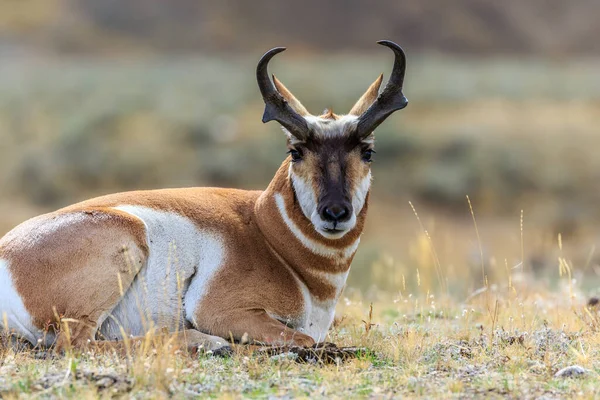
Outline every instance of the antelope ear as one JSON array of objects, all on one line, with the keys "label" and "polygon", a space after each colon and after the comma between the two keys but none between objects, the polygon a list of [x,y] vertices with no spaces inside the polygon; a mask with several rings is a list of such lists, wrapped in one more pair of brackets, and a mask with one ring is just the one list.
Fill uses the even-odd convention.
[{"label": "antelope ear", "polygon": [[375,81],[367,90],[355,104],[350,111],[348,115],[360,116],[374,103],[378,96],[383,77],[382,73]]},{"label": "antelope ear", "polygon": [[304,117],[311,115],[306,109],[284,85],[281,81],[279,81],[273,74],[272,78],[275,86],[277,90],[288,103],[295,112]]}]

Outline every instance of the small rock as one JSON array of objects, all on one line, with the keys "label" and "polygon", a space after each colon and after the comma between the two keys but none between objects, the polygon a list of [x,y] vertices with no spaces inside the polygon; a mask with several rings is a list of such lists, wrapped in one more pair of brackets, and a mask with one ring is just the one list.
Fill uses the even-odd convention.
[{"label": "small rock", "polygon": [[270,357],[273,360],[285,360],[283,359],[295,360],[298,358],[298,354],[297,353],[289,352],[284,352],[286,353],[282,353],[274,355]]},{"label": "small rock", "polygon": [[584,375],[588,372],[585,368],[582,367],[577,365],[573,365],[573,366],[566,367],[558,371],[555,375],[555,377],[559,378],[560,377],[565,378],[576,377],[580,377]]}]

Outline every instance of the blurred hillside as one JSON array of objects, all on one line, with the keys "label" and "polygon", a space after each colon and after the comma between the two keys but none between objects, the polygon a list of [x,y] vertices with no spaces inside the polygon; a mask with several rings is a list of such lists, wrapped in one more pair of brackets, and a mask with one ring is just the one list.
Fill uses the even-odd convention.
[{"label": "blurred hillside", "polygon": [[382,0],[373,2],[352,0],[255,1],[157,0],[1,0],[0,5],[0,54],[4,53],[141,54],[160,52],[176,53],[241,51],[254,53],[272,45],[284,45],[307,51],[372,49],[375,39],[394,38],[410,51],[438,51],[446,53],[543,55],[547,56],[600,55],[600,25],[597,21],[600,10],[600,2],[596,0],[579,0],[571,2],[560,0],[453,0]]},{"label": "blurred hillside", "polygon": [[[273,60],[272,69],[314,114],[328,107],[344,114],[381,71],[388,75],[393,60],[389,51],[374,44],[383,37],[395,40],[407,50],[408,66],[405,90],[411,104],[377,129],[373,192],[366,232],[350,278],[351,285],[367,288],[371,284],[394,290],[403,285],[432,288],[439,268],[458,285],[480,285],[482,263],[489,271],[489,277],[505,281],[507,271],[517,266],[547,277],[558,277],[557,256],[572,259],[575,276],[600,276],[600,187],[600,135],[600,29],[598,0],[560,1],[408,0],[300,2],[168,0],[0,0],[0,234],[27,218],[94,196],[124,190],[206,185],[246,188],[264,188],[285,156],[285,140],[277,124],[261,124],[262,103],[254,77],[256,62],[264,51],[275,45],[289,46],[289,51]],[[478,226],[476,231],[465,195],[471,198]],[[419,211],[417,219],[408,201]]]}]

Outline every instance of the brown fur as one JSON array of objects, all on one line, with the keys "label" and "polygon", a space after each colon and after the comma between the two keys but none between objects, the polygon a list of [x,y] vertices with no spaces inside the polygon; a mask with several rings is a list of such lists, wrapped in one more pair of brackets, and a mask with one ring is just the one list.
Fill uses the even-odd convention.
[{"label": "brown fur", "polygon": [[[298,320],[303,309],[303,296],[296,279],[304,283],[313,297],[322,302],[335,302],[339,298],[341,289],[332,285],[326,274],[347,273],[354,254],[345,254],[345,250],[356,244],[362,232],[368,207],[368,194],[353,229],[338,239],[328,239],[317,232],[309,219],[305,217],[296,197],[289,175],[290,161],[289,157],[282,164],[265,192],[212,188],[193,188],[127,192],[91,199],[27,221],[0,239],[0,258],[7,259],[14,284],[36,326],[43,329],[56,322],[57,316],[64,321],[76,321],[69,324],[70,338],[59,334],[59,345],[67,345],[66,340],[81,348],[94,338],[98,318],[113,309],[135,278],[137,271],[145,266],[149,250],[144,223],[140,219],[112,208],[121,205],[137,205],[181,215],[192,221],[200,228],[216,232],[224,239],[225,258],[224,265],[213,279],[193,318],[198,330],[212,335],[239,340],[246,336],[251,340],[268,343],[290,342],[299,345],[310,345],[315,341],[309,336],[286,327],[286,321]],[[336,181],[343,190],[353,191],[369,171],[368,164],[361,161],[361,144],[353,141],[345,133],[329,139],[315,138],[313,142],[305,143],[308,161],[300,165],[292,165],[294,172],[313,182],[315,191],[320,197],[326,186]],[[275,202],[275,194],[283,195],[286,212],[305,237],[330,249],[339,250],[334,258],[320,255],[307,249],[285,224]],[[307,111],[280,82],[274,78],[278,90],[299,113]],[[381,76],[359,100],[361,110],[370,101],[381,83]],[[191,336],[196,342],[209,340],[205,334],[193,330]],[[334,119],[339,118],[330,111],[323,118]],[[328,176],[329,181],[321,180],[320,176]]]},{"label": "brown fur", "polygon": [[64,215],[65,211],[59,211],[29,220],[6,235],[0,243],[0,255],[10,261],[14,284],[34,322],[40,328],[56,328],[56,317],[67,317],[81,322],[71,327],[74,337],[89,338],[96,330],[96,321],[102,313],[111,308],[122,296],[119,284],[120,276],[122,289],[127,290],[139,269],[143,266],[148,252],[143,225],[138,219],[119,211],[101,208],[81,207],[69,214],[73,222],[57,228],[53,223],[56,218]]},{"label": "brown fur", "polygon": [[[357,227],[341,240],[325,239],[316,233],[295,202],[287,175],[288,160],[279,170],[269,188],[264,193],[212,188],[174,189],[120,193],[89,200],[31,220],[23,224],[4,237],[0,243],[0,256],[9,260],[16,287],[36,325],[43,328],[56,322],[54,310],[62,317],[82,321],[76,326],[70,326],[73,345],[82,345],[93,338],[98,316],[114,307],[121,295],[117,276],[121,276],[125,291],[137,272],[129,273],[130,266],[122,250],[126,247],[133,265],[142,265],[147,255],[143,224],[135,218],[110,208],[121,204],[140,205],[184,215],[201,226],[217,229],[227,238],[227,268],[223,269],[200,308],[214,311],[197,315],[196,319],[203,331],[214,335],[239,339],[246,333],[254,340],[268,343],[279,340],[292,340],[297,344],[310,344],[314,341],[308,336],[292,331],[279,322],[268,317],[267,312],[294,318],[303,302],[292,275],[282,261],[300,276],[317,298],[325,300],[337,295],[328,283],[320,280],[317,272],[343,272],[349,268],[351,258],[342,264],[307,251],[286,228],[274,203],[273,194],[277,192],[283,193],[289,214],[306,235],[329,246],[346,247],[356,239],[362,229],[366,207]],[[35,231],[44,230],[43,225],[64,214],[82,217],[80,222],[47,235],[35,236]]]}]

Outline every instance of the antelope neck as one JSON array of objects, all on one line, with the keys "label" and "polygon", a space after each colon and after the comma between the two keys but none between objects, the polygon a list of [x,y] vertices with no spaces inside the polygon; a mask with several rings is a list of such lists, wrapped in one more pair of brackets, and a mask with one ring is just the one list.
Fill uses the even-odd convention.
[{"label": "antelope neck", "polygon": [[290,177],[288,176],[289,160],[286,160],[278,170],[268,187],[259,197],[256,202],[254,215],[257,225],[273,253],[305,283],[313,295],[322,300],[328,300],[338,296],[341,288],[334,284],[335,277],[347,274],[352,260],[359,243],[367,209],[367,201],[358,216],[356,226],[340,239],[327,239],[320,235],[314,228],[309,219],[305,216],[296,200]]}]

